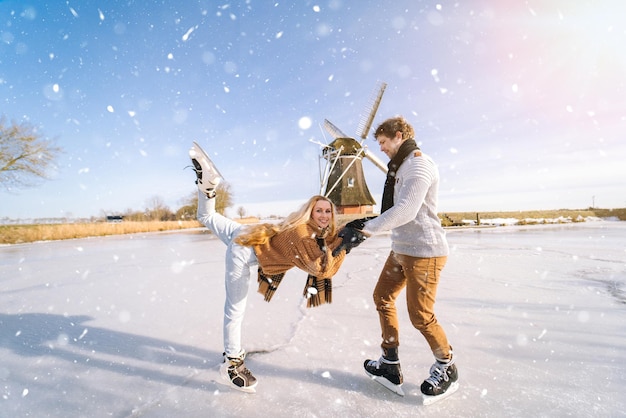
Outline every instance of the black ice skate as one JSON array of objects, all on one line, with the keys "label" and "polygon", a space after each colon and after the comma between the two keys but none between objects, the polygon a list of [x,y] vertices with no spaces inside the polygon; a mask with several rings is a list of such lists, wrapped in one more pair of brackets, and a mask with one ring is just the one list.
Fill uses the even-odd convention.
[{"label": "black ice skate", "polygon": [[446,398],[458,390],[459,386],[458,381],[458,372],[453,359],[446,363],[437,361],[430,367],[430,377],[425,380],[421,386],[421,391],[423,395],[423,404],[428,405],[442,399]]},{"label": "black ice skate", "polygon": [[231,387],[238,390],[249,393],[254,393],[256,390],[257,380],[247,368],[244,362],[245,352],[237,357],[228,357],[224,352],[224,362],[220,367],[220,373],[223,379],[228,382]]},{"label": "black ice skate", "polygon": [[[400,396],[405,396],[401,386],[403,382],[403,377],[399,360],[397,358],[397,348],[394,355],[381,356],[378,360],[365,360],[364,367],[367,374],[374,380]],[[395,358],[395,360],[391,360],[390,358]]]},{"label": "black ice skate", "polygon": [[207,197],[211,198],[215,197],[215,189],[221,181],[223,177],[211,160],[201,147],[194,141],[193,145],[189,151],[189,156],[193,164],[193,168],[196,173],[197,177],[196,183],[199,190],[207,195]]}]

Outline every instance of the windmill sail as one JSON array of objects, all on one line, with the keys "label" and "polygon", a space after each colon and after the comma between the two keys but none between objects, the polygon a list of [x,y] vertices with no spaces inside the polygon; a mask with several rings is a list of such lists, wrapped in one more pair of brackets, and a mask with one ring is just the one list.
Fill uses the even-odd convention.
[{"label": "windmill sail", "polygon": [[376,90],[377,92],[372,98],[369,105],[367,115],[362,118],[359,124],[358,134],[363,140],[366,139],[373,122],[387,85],[385,82],[381,82]]},{"label": "windmill sail", "polygon": [[370,152],[367,148],[364,148],[364,156],[369,160],[377,167],[387,175],[388,169],[387,165],[374,154]]},{"label": "windmill sail", "polygon": [[324,127],[331,135],[334,139],[341,138],[343,138],[350,137],[344,133],[337,127],[328,120],[326,118],[324,121]]}]

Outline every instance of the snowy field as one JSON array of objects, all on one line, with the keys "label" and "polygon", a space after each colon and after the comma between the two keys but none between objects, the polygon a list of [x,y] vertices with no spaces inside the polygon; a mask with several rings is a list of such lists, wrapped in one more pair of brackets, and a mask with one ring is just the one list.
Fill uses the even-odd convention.
[{"label": "snowy field", "polygon": [[0,247],[0,417],[375,417],[444,416],[485,417],[614,417],[626,414],[626,222],[591,222],[582,224],[449,230],[451,254],[440,285],[437,310],[457,355],[461,387],[452,397],[430,406],[420,405],[419,386],[433,360],[422,337],[411,327],[402,301],[400,354],[405,378],[405,398],[395,395],[363,375],[363,359],[379,357],[379,324],[370,294],[389,248],[389,236],[374,237],[352,252],[334,281],[334,304],[306,310],[300,297],[306,276],[300,271],[290,271],[271,303],[265,303],[252,285],[243,341],[250,354],[247,363],[260,381],[256,395],[231,390],[220,382],[218,371],[222,351],[223,245],[202,230],[87,239]]}]

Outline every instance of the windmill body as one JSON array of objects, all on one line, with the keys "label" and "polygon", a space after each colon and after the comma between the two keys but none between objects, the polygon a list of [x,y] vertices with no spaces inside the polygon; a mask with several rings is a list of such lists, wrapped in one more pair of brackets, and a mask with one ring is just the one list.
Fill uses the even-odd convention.
[{"label": "windmill body", "polygon": [[325,194],[336,205],[338,213],[345,214],[371,214],[376,203],[369,190],[366,183],[362,165],[362,161],[364,154],[364,149],[355,139],[346,137],[336,139],[323,150],[323,156],[328,162],[328,171]]},{"label": "windmill body", "polygon": [[337,208],[339,214],[371,214],[376,203],[369,190],[364,175],[362,163],[364,157],[373,163],[386,174],[387,166],[361,144],[366,138],[381,100],[387,84],[383,83],[377,88],[377,93],[373,99],[367,117],[362,121],[361,134],[361,143],[345,134],[328,120],[324,120],[324,127],[335,139],[328,145],[322,144],[322,158],[326,160],[325,169],[320,169],[321,179],[321,192],[331,200]]}]

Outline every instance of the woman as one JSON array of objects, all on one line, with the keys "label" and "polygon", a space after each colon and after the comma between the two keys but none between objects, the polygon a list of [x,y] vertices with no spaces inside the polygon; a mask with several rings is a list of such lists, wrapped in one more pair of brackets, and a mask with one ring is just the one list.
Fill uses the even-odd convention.
[{"label": "woman", "polygon": [[247,392],[254,392],[258,381],[244,364],[245,352],[241,345],[241,331],[250,280],[250,271],[252,267],[258,268],[259,292],[263,293],[266,301],[270,301],[286,271],[295,266],[309,274],[304,293],[308,300],[308,307],[331,302],[331,278],[338,270],[346,255],[346,250],[333,251],[342,247],[342,238],[338,236],[335,218],[335,205],[324,196],[313,196],[297,211],[291,214],[281,224],[260,224],[246,227],[215,212],[215,189],[223,178],[210,159],[197,143],[188,151],[198,178],[196,182],[199,188],[197,219],[227,245],[225,260],[226,271],[225,278],[226,298],[224,308],[224,363],[220,369],[221,374],[234,388]]}]

